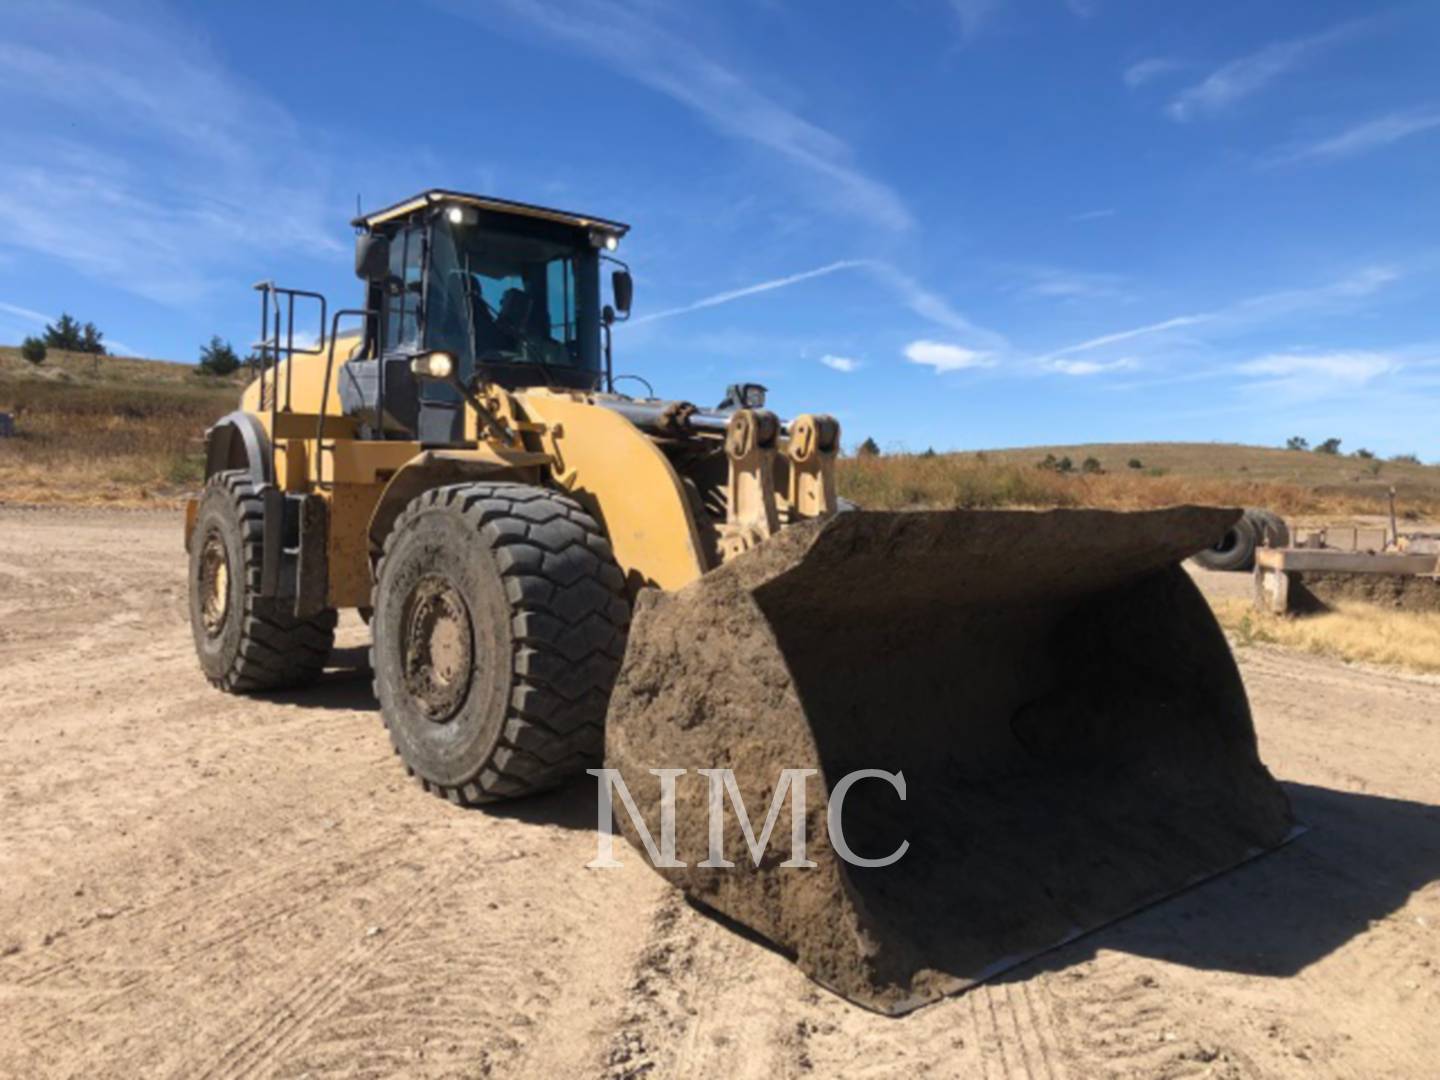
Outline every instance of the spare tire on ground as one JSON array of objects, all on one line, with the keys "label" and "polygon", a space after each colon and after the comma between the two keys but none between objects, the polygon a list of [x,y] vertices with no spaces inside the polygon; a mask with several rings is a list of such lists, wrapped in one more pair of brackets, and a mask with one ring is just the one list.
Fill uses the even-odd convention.
[{"label": "spare tire on ground", "polygon": [[1192,558],[1197,564],[1207,569],[1222,571],[1240,571],[1252,569],[1254,564],[1254,553],[1259,541],[1260,530],[1248,511],[1210,547],[1196,553]]},{"label": "spare tire on ground", "polygon": [[1242,517],[1213,546],[1195,554],[1192,561],[1207,569],[1223,571],[1248,571],[1254,568],[1255,550],[1260,547],[1283,547],[1289,544],[1289,531],[1283,519],[1271,511],[1261,508],[1246,508]]}]

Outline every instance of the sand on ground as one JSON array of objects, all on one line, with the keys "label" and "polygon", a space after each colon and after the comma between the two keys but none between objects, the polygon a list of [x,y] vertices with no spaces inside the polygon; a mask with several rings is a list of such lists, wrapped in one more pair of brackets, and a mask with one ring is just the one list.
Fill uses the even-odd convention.
[{"label": "sand on ground", "polygon": [[1010,972],[991,983],[898,1020],[873,1015],[815,986],[781,956],[691,908],[622,844],[620,869],[586,869],[596,852],[594,790],[589,784],[487,811],[463,811],[422,793],[392,756],[364,670],[365,627],[347,616],[331,672],[312,690],[259,698],[225,697],[204,683],[191,653],[178,514],[0,509],[0,1076],[869,1077],[1431,1076],[1440,1052],[1440,684],[1256,647],[1239,654],[1265,757],[1311,830],[1286,848]]}]

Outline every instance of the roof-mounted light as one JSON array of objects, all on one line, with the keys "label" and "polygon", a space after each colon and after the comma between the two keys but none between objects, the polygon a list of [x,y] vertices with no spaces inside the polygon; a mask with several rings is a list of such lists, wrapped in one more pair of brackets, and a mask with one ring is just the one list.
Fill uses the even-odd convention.
[{"label": "roof-mounted light", "polygon": [[478,220],[478,212],[476,208],[453,203],[446,210],[447,220],[453,225],[474,225]]},{"label": "roof-mounted light", "polygon": [[615,251],[618,247],[619,237],[616,233],[598,229],[590,231],[589,236],[590,242],[593,247],[609,251]]}]

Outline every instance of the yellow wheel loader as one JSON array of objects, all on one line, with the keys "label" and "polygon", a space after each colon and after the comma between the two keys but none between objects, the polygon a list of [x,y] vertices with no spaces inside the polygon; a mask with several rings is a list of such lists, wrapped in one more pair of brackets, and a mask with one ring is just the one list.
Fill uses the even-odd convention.
[{"label": "yellow wheel loader", "polygon": [[[260,366],[239,407],[207,432],[207,485],[185,516],[193,633],[203,673],[225,692],[262,692],[312,681],[325,666],[339,609],[356,609],[371,622],[374,689],[395,750],[426,789],[466,806],[543,791],[602,763],[600,790],[627,799],[619,824],[640,858],[662,840],[655,868],[697,902],[756,930],[819,981],[861,1004],[895,1014],[965,986],[1282,843],[1295,828],[1286,797],[1260,762],[1244,689],[1220,629],[1179,564],[1234,524],[1239,510],[866,512],[840,505],[834,484],[839,425],[823,413],[777,418],[756,385],[733,386],[717,408],[616,392],[611,329],[631,308],[631,276],[613,254],[628,227],[605,219],[450,191],[432,191],[355,220],[362,304],[333,313],[319,294],[261,283]],[[319,313],[318,335],[296,333],[297,313]],[[774,827],[788,796],[791,851]],[[758,845],[751,824],[770,811]]]}]

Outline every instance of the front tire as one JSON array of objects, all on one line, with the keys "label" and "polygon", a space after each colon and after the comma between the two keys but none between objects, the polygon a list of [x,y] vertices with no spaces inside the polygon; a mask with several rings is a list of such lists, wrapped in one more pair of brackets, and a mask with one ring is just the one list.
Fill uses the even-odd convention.
[{"label": "front tire", "polygon": [[605,711],[623,655],[629,612],[623,578],[600,526],[572,498],[550,490],[513,483],[472,483],[435,488],[415,498],[402,513],[388,536],[375,578],[372,659],[376,694],[395,750],[426,789],[464,806],[550,789],[601,760]]},{"label": "front tire", "polygon": [[263,550],[263,503],[258,489],[243,469],[220,472],[211,477],[201,498],[189,550],[189,610],[197,657],[209,682],[229,693],[246,693],[295,687],[310,683],[320,674],[332,647],[337,614],[330,609],[308,618],[296,618],[290,601],[259,596]]}]

